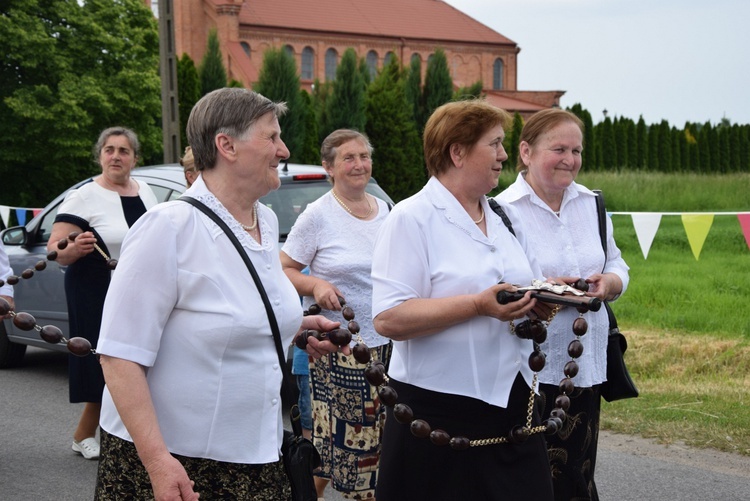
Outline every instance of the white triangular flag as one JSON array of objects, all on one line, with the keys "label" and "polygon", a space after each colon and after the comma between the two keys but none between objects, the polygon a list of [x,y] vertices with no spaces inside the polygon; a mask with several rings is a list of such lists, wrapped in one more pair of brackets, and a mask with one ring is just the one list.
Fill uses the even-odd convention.
[{"label": "white triangular flag", "polygon": [[10,210],[10,206],[0,205],[0,217],[4,226],[7,227],[9,222]]},{"label": "white triangular flag", "polygon": [[632,221],[644,258],[647,259],[648,254],[656,233],[660,224],[661,217],[662,217],[661,213],[631,213]]}]

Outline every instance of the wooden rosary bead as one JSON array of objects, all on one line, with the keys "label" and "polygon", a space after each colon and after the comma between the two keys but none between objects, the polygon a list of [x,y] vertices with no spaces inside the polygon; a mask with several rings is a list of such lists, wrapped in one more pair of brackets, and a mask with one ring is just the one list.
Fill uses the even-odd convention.
[{"label": "wooden rosary bead", "polygon": [[378,388],[378,394],[382,402],[387,406],[393,406],[397,403],[398,399],[398,395],[396,391],[392,387],[385,385]]},{"label": "wooden rosary bead", "polygon": [[575,339],[570,342],[567,350],[569,355],[573,358],[578,358],[582,355],[583,351],[583,345],[579,339]]},{"label": "wooden rosary bead", "polygon": [[352,333],[345,329],[335,329],[327,333],[328,339],[334,344],[338,346],[348,346],[352,339]]},{"label": "wooden rosary bead", "polygon": [[11,275],[7,277],[5,282],[9,285],[16,285],[19,283],[20,279],[18,276],[14,275]]},{"label": "wooden rosary bead", "polygon": [[579,368],[578,363],[572,360],[568,362],[567,362],[565,366],[564,367],[564,373],[567,378],[573,378],[578,374]]},{"label": "wooden rosary bead", "polygon": [[38,271],[42,271],[47,268],[47,264],[45,260],[39,260],[35,265],[35,269]]},{"label": "wooden rosary bead", "polygon": [[34,275],[34,270],[30,269],[27,269],[22,272],[21,277],[25,279],[29,279],[33,277]]},{"label": "wooden rosary bead", "polygon": [[85,356],[92,352],[92,348],[90,343],[87,339],[80,337],[75,337],[68,340],[67,345],[68,350],[74,355],[81,357]]},{"label": "wooden rosary bead", "polygon": [[40,331],[40,335],[43,340],[51,344],[56,344],[63,340],[63,335],[61,330],[57,327],[53,325],[44,325]]},{"label": "wooden rosary bead", "polygon": [[457,436],[450,439],[449,446],[454,450],[467,450],[470,446],[470,440],[466,437],[461,436]]},{"label": "wooden rosary bead", "polygon": [[558,418],[562,422],[564,421],[566,417],[566,413],[563,409],[559,408],[554,408],[550,413],[551,418]]},{"label": "wooden rosary bead", "polygon": [[67,247],[68,243],[68,239],[67,238],[63,238],[58,241],[57,246],[59,250],[63,250]]},{"label": "wooden rosary bead", "polygon": [[360,332],[360,328],[359,324],[354,320],[352,320],[348,322],[347,327],[350,332],[354,335],[358,334]]},{"label": "wooden rosary bead", "polygon": [[393,411],[394,417],[396,421],[402,424],[410,424],[414,417],[412,409],[406,404],[399,403],[393,406]]},{"label": "wooden rosary bead", "polygon": [[529,429],[525,427],[520,425],[515,425],[510,431],[507,438],[508,442],[513,443],[519,444],[525,442],[529,438],[530,434]]},{"label": "wooden rosary bead", "polygon": [[430,434],[432,430],[429,424],[425,421],[421,419],[414,419],[410,424],[410,430],[413,435],[418,438],[427,438]]},{"label": "wooden rosary bead", "polygon": [[111,258],[106,261],[107,266],[110,270],[114,270],[116,267],[118,263],[118,260]]},{"label": "wooden rosary bead", "polygon": [[562,394],[564,395],[558,395],[555,400],[555,407],[560,408],[566,411],[569,409],[570,405],[570,398],[566,395]]},{"label": "wooden rosary bead", "polygon": [[431,442],[435,445],[440,446],[444,446],[449,444],[451,439],[450,435],[445,431],[441,429],[435,429],[431,431],[429,438]]},{"label": "wooden rosary bead", "polygon": [[584,317],[579,317],[574,320],[573,325],[573,331],[576,336],[583,336],[587,331],[588,327],[588,323]]},{"label": "wooden rosary bead", "polygon": [[80,234],[80,232],[75,231],[68,233],[67,239],[71,242],[73,242]]},{"label": "wooden rosary bead", "polygon": [[572,287],[579,290],[583,292],[588,292],[589,288],[589,285],[584,278],[579,278],[576,282],[572,284]]},{"label": "wooden rosary bead", "polygon": [[18,312],[13,317],[13,324],[17,327],[22,330],[27,331],[34,329],[36,322],[35,318],[31,314],[24,312]]},{"label": "wooden rosary bead", "polygon": [[0,298],[0,317],[3,316],[7,315],[11,310],[11,308],[9,302],[3,298]]},{"label": "wooden rosary bead", "polygon": [[544,353],[540,351],[534,351],[529,355],[528,364],[532,371],[536,372],[540,372],[544,367],[546,363],[546,358]]},{"label": "wooden rosary bead", "polygon": [[366,364],[371,361],[371,356],[370,349],[366,345],[361,343],[357,343],[352,349],[352,353],[355,359],[361,364]]},{"label": "wooden rosary bead", "polygon": [[572,380],[568,377],[569,378],[565,378],[560,382],[559,386],[561,393],[568,395],[572,394],[574,390],[574,384]]},{"label": "wooden rosary bead", "polygon": [[342,316],[343,316],[345,320],[350,321],[354,319],[355,315],[353,309],[349,306],[344,306],[342,310]]},{"label": "wooden rosary bead", "polygon": [[310,315],[316,315],[320,314],[322,310],[320,306],[316,304],[311,304],[307,311],[308,311]]},{"label": "wooden rosary bead", "polygon": [[379,386],[385,382],[385,373],[381,366],[373,364],[367,367],[364,371],[364,375],[368,382],[374,386]]},{"label": "wooden rosary bead", "polygon": [[52,250],[47,253],[47,256],[46,256],[49,261],[54,261],[57,259],[58,255],[57,251]]}]

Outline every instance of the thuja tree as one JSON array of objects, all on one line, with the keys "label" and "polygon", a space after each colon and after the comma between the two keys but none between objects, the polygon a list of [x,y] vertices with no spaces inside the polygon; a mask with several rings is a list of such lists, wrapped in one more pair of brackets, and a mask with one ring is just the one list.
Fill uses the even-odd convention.
[{"label": "thuja tree", "polygon": [[3,3],[0,19],[0,43],[3,53],[0,75],[0,197],[4,204],[26,206],[43,206],[64,189],[88,176],[99,172],[100,167],[92,161],[91,148],[103,129],[117,124],[131,128],[138,134],[142,148],[142,161],[150,162],[161,157],[162,142],[160,125],[161,107],[158,65],[159,45],[157,21],[141,0],[57,2],[27,0]]},{"label": "thuja tree", "polygon": [[523,119],[519,113],[515,112],[513,116],[512,124],[506,134],[504,143],[504,147],[508,156],[508,160],[504,164],[504,170],[515,171],[518,163],[519,145],[520,138],[524,123]]},{"label": "thuja tree", "polygon": [[406,73],[406,78],[403,83],[405,90],[405,94],[410,110],[412,119],[415,123],[421,136],[426,121],[424,107],[422,90],[421,69],[421,60],[418,56],[411,60],[410,65]]},{"label": "thuja tree", "polygon": [[309,93],[304,90],[300,90],[300,101],[302,105],[302,117],[304,134],[304,138],[298,160],[300,163],[309,164],[320,164],[320,146],[317,120],[313,101]]},{"label": "thuja tree", "polygon": [[218,37],[216,29],[212,29],[209,33],[207,44],[207,49],[201,62],[199,69],[199,73],[201,81],[201,91],[203,95],[220,88],[226,87],[228,78],[224,65]]},{"label": "thuja tree", "polygon": [[395,56],[370,85],[366,102],[367,121],[366,132],[374,148],[373,159],[373,175],[394,200],[398,201],[411,195],[421,188],[426,178],[423,163],[421,143],[416,127],[411,115],[403,85],[400,80],[401,70]]},{"label": "thuja tree", "polygon": [[178,96],[180,124],[181,144],[185,147],[188,145],[186,133],[186,127],[188,119],[194,105],[201,98],[201,84],[197,69],[191,57],[187,54],[183,54],[177,63]]},{"label": "thuja tree", "polygon": [[354,49],[348,48],[344,53],[336,71],[336,76],[332,86],[332,91],[326,102],[327,122],[324,126],[323,134],[326,135],[339,128],[349,128],[361,131],[365,130],[366,121],[365,108],[365,86],[362,74],[359,70],[357,57]]},{"label": "thuja tree", "polygon": [[594,128],[591,114],[578,103],[576,103],[568,110],[577,116],[584,123],[583,140],[582,165],[588,169],[595,169],[594,163],[595,155]]},{"label": "thuja tree", "polygon": [[423,93],[423,98],[425,105],[425,112],[426,114],[425,123],[434,110],[440,106],[452,100],[453,96],[453,82],[448,68],[447,59],[445,53],[442,49],[438,49],[428,63]]},{"label": "thuja tree", "polygon": [[271,100],[277,102],[287,102],[288,112],[279,118],[283,139],[290,151],[290,161],[299,162],[302,156],[302,151],[305,140],[305,113],[300,94],[300,81],[293,56],[281,48],[276,49],[272,48],[265,52],[262,65],[257,82],[254,86],[254,90]]}]

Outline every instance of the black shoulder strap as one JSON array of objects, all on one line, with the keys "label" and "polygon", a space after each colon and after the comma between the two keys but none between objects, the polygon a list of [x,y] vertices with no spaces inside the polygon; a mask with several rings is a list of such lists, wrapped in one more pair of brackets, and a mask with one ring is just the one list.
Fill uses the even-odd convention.
[{"label": "black shoulder strap", "polygon": [[507,228],[512,235],[516,236],[514,231],[510,220],[505,212],[498,202],[493,198],[489,198],[487,199],[491,209],[500,217]]},{"label": "black shoulder strap", "polygon": [[[607,251],[606,219],[606,212],[603,194],[601,190],[592,190],[596,196],[596,203],[598,219],[598,223],[601,242],[605,258],[605,265],[606,267]],[[608,300],[603,302],[609,317],[610,327],[610,331],[614,329],[619,331],[617,321],[610,306]]]},{"label": "black shoulder strap", "polygon": [[280,365],[284,376],[284,382],[283,387],[291,406],[290,413],[294,435],[301,436],[300,410],[294,400],[293,393],[290,386],[292,381],[292,377],[286,364],[277,321],[273,310],[264,287],[252,262],[237,238],[225,222],[215,213],[200,201],[184,195],[176,199],[191,204],[209,217],[221,228],[238,251],[253,279],[264,304],[275,343]]}]

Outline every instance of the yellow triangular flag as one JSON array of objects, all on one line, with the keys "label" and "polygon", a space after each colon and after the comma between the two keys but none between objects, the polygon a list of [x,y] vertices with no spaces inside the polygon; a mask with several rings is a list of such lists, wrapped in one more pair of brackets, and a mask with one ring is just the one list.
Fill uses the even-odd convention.
[{"label": "yellow triangular flag", "polygon": [[681,217],[691,248],[697,261],[708,233],[711,227],[714,218],[714,214],[683,214]]}]

